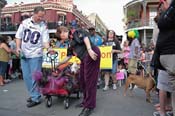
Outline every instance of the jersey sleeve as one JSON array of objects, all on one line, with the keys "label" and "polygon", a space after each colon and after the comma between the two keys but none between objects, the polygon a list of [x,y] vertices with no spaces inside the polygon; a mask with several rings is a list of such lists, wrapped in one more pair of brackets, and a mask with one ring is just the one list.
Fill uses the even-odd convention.
[{"label": "jersey sleeve", "polygon": [[47,26],[45,24],[42,35],[43,41],[43,43],[45,43],[49,42],[49,32]]},{"label": "jersey sleeve", "polygon": [[23,35],[24,29],[23,23],[21,23],[16,33],[15,37],[18,39],[22,39]]}]

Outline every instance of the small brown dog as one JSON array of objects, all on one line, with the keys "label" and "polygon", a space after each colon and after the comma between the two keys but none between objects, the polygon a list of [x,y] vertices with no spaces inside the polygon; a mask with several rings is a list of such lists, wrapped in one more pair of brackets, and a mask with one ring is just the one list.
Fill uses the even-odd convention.
[{"label": "small brown dog", "polygon": [[150,103],[151,102],[151,98],[150,93],[151,91],[155,90],[156,86],[155,81],[151,76],[145,77],[138,75],[129,75],[129,76],[126,81],[125,86],[124,92],[124,96],[126,96],[126,92],[130,84],[132,84],[132,89],[130,91],[131,93],[133,89],[136,84],[139,88],[140,88],[145,90],[146,94],[146,101]]}]

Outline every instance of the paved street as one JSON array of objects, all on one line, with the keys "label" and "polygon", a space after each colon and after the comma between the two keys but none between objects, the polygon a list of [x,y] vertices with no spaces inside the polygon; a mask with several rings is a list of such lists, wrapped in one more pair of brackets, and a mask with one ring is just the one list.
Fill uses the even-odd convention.
[{"label": "paved street", "polygon": [[[65,110],[64,107],[63,103],[63,99],[55,97],[54,96],[53,103],[53,104],[51,108],[46,108],[44,98],[41,105],[31,108],[27,108],[26,105],[26,100],[28,97],[25,86],[22,80],[14,80],[14,81],[8,84],[3,87],[0,87],[0,116],[76,116],[80,113],[81,109],[75,107],[76,104],[80,102],[81,98],[80,100],[73,98],[71,100],[69,109]],[[145,95],[143,90],[139,89],[135,89],[134,92],[134,96],[129,96],[124,97],[122,93],[123,93],[123,87],[122,87],[117,90],[118,91],[111,90],[104,92],[100,89],[99,91],[98,89],[97,102],[97,107],[92,115],[93,116],[152,116],[152,114],[154,110],[153,103],[152,104],[148,103],[145,102]],[[155,93],[151,95],[155,97]],[[156,101],[154,97],[154,102]]]}]

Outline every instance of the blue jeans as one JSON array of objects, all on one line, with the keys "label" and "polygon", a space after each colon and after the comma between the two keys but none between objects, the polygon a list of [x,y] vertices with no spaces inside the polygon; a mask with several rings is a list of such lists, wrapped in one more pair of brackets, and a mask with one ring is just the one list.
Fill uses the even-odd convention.
[{"label": "blue jeans", "polygon": [[35,58],[31,58],[21,59],[21,66],[23,74],[23,78],[27,87],[27,89],[29,93],[32,100],[32,101],[39,102],[39,97],[40,99],[41,95],[37,89],[37,84],[35,80],[34,80],[32,76],[33,72],[37,71],[41,71],[42,65],[42,57],[37,57]]},{"label": "blue jeans", "polygon": [[0,77],[1,75],[4,79],[5,78],[5,74],[7,69],[8,63],[9,62],[6,62],[0,61]]},{"label": "blue jeans", "polygon": [[114,59],[116,60],[113,60],[112,69],[112,74],[116,74],[117,70],[118,63],[118,59]]}]

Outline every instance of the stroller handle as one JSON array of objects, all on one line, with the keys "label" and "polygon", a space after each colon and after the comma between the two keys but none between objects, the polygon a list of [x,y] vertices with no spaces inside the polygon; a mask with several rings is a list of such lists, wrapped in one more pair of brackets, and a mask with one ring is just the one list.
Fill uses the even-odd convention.
[{"label": "stroller handle", "polygon": [[51,66],[53,71],[55,71],[55,59],[57,58],[58,54],[58,52],[53,50],[51,50],[47,52],[47,57],[49,57],[51,61]]},{"label": "stroller handle", "polygon": [[[53,50],[47,52],[47,57],[48,57],[52,60],[53,60],[58,56],[58,52]],[[53,56],[54,56],[54,57],[53,58]]]}]

